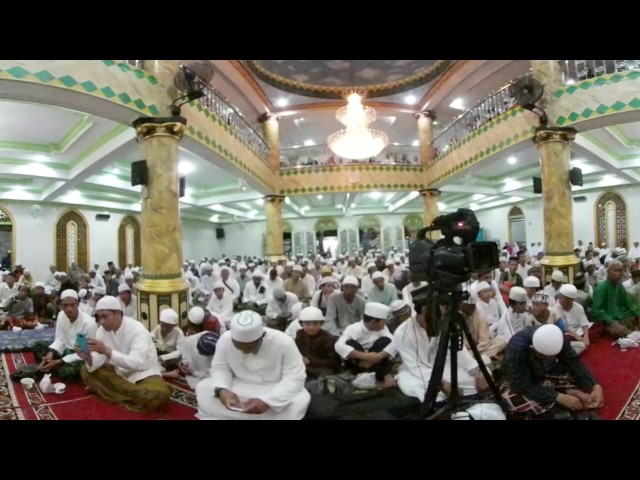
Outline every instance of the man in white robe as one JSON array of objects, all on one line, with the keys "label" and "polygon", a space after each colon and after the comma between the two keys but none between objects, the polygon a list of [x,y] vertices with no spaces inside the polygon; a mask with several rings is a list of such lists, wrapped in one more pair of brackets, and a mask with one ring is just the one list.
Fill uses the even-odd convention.
[{"label": "man in white robe", "polygon": [[179,317],[176,311],[170,308],[165,308],[160,312],[159,319],[159,323],[151,332],[152,339],[156,348],[159,360],[164,368],[170,369],[165,363],[170,359],[169,355],[177,350],[178,343],[184,338],[184,333],[178,326]]},{"label": "man in white robe", "polygon": [[177,361],[177,369],[163,373],[163,377],[178,379],[183,376],[189,386],[194,390],[199,382],[209,377],[211,365],[216,346],[220,336],[217,332],[203,331],[183,338],[179,342],[177,350],[166,356],[173,362]]},{"label": "man in white robe", "polygon": [[118,294],[121,304],[123,316],[130,317],[137,320],[137,297],[131,293],[130,287],[125,283],[118,286]]},{"label": "man in white robe", "polygon": [[221,281],[220,281],[213,285],[213,294],[206,307],[206,308],[212,315],[216,317],[220,325],[224,327],[222,333],[229,328],[229,324],[233,314],[234,299],[231,292],[227,289]]},{"label": "man in white robe", "polygon": [[294,341],[284,333],[263,326],[261,317],[256,312],[244,311],[235,315],[232,319],[229,331],[222,335],[218,342],[211,366],[210,377],[200,382],[196,388],[198,408],[197,417],[203,420],[232,419],[297,420],[303,418],[310,402],[310,395],[304,387],[306,371],[302,357]]}]

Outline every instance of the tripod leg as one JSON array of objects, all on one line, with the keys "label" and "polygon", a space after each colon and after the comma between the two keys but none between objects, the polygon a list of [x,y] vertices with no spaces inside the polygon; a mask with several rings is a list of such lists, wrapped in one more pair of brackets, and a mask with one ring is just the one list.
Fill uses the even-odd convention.
[{"label": "tripod leg", "polygon": [[482,373],[496,400],[505,413],[509,411],[506,407],[501,394],[493,379],[484,363],[478,350],[477,345],[471,334],[469,327],[465,319],[459,323],[461,325],[465,336]]},{"label": "tripod leg", "polygon": [[437,397],[441,386],[447,354],[447,349],[449,345],[450,331],[451,326],[449,321],[443,321],[441,325],[441,330],[439,338],[438,348],[432,371],[421,409],[421,413],[425,416],[431,414],[434,410]]}]

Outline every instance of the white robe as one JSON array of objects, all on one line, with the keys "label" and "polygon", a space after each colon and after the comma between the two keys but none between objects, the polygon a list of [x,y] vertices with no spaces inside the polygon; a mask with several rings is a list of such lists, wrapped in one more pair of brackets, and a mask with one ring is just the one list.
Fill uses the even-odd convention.
[{"label": "white robe", "polygon": [[130,317],[123,317],[123,322],[116,332],[108,332],[101,326],[97,329],[96,338],[112,349],[112,354],[110,360],[104,355],[95,352],[91,353],[92,365],[86,364],[88,371],[93,372],[106,363],[111,364],[117,373],[131,383],[135,383],[153,375],[161,375],[160,365],[157,358],[156,349],[150,333],[143,324]]},{"label": "white robe", "polygon": [[208,332],[204,331],[196,334],[180,338],[176,351],[161,357],[165,360],[176,358],[180,358],[183,363],[190,369],[191,373],[185,377],[188,384],[194,390],[198,383],[205,378],[209,377],[210,370],[213,356],[206,356],[199,353],[197,346],[200,337]]},{"label": "white robe", "polygon": [[528,315],[527,313],[518,314],[513,312],[512,308],[509,308],[502,316],[497,325],[497,330],[493,328],[495,325],[490,328],[493,337],[493,332],[496,331],[496,335],[504,338],[508,342],[514,334],[524,329],[526,326]]},{"label": "white robe", "polygon": [[[220,337],[211,366],[210,377],[200,382],[196,388],[198,408],[197,417],[203,420],[225,419],[270,420],[298,420],[303,418],[310,403],[310,394],[304,387],[306,376],[306,369],[300,353],[294,341],[282,332],[267,328],[259,351],[254,354],[245,354],[233,346],[231,332],[227,332]],[[271,408],[262,414],[248,414],[227,409],[214,394],[217,388],[224,388],[234,392],[243,403],[251,398],[259,398]]]},{"label": "white robe", "polygon": [[349,325],[344,329],[342,334],[335,344],[335,350],[343,359],[347,359],[355,349],[345,343],[350,340],[354,340],[360,344],[367,352],[380,337],[388,337],[392,342],[382,351],[386,352],[391,359],[397,354],[397,350],[393,341],[394,337],[386,326],[382,330],[374,331],[367,329],[363,320]]},{"label": "white robe", "polygon": [[[161,326],[159,323],[151,332],[152,339],[157,349],[166,352],[174,352],[177,348],[178,343],[184,338],[184,332],[176,325],[169,334],[163,337],[161,331]],[[160,358],[164,361],[166,360],[163,354]]]},{"label": "white robe", "polygon": [[[400,325],[394,333],[394,342],[402,359],[397,378],[398,386],[403,394],[423,401],[433,370],[437,352],[438,339],[435,337],[429,338],[425,329],[420,326],[416,320],[407,320]],[[462,391],[464,396],[471,395],[477,393],[474,375],[479,367],[477,362],[465,347],[458,352],[458,388]],[[451,383],[451,374],[450,356],[448,352],[443,372],[443,380]],[[441,401],[446,398],[445,393],[439,392],[436,400]]]},{"label": "white robe", "polygon": [[222,299],[219,299],[214,293],[208,303],[206,309],[214,315],[218,320],[222,329],[219,333],[224,333],[227,329],[233,315],[233,298],[228,290],[224,291]]},{"label": "white robe", "polygon": [[137,320],[137,296],[132,294],[130,300],[129,305],[125,305],[121,299],[120,302],[123,311],[123,315]]},{"label": "white robe", "polygon": [[[61,354],[67,349],[74,349],[76,342],[76,335],[81,332],[85,334],[87,338],[95,338],[98,326],[96,320],[84,312],[80,311],[75,321],[71,322],[63,311],[59,311],[56,322],[55,337],[53,343],[48,347]],[[66,362],[71,362],[81,360],[75,353],[62,358]]]}]

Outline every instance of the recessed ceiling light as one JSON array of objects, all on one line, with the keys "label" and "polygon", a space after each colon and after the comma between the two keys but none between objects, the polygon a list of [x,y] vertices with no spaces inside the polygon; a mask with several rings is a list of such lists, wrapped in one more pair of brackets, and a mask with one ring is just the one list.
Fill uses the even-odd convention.
[{"label": "recessed ceiling light", "polygon": [[512,165],[516,163],[517,162],[517,158],[513,156],[512,156],[507,159],[508,163]]},{"label": "recessed ceiling light", "polygon": [[318,194],[317,197],[318,200],[322,200],[323,199],[323,195],[322,194]]},{"label": "recessed ceiling light", "polygon": [[404,101],[405,99],[405,103],[410,104],[414,104],[416,100],[416,97],[413,95],[406,95]]},{"label": "recessed ceiling light", "polygon": [[194,170],[194,166],[190,163],[186,161],[180,161],[179,163],[178,170],[181,175],[186,175],[190,173]]},{"label": "recessed ceiling light", "polygon": [[374,191],[369,194],[371,198],[376,199],[380,198],[382,195],[382,193],[377,191]]},{"label": "recessed ceiling light", "polygon": [[458,98],[454,100],[449,106],[451,108],[459,110],[465,110],[462,99],[460,98]]},{"label": "recessed ceiling light", "polygon": [[567,85],[571,85],[575,84],[575,80],[571,78],[569,78],[566,82]]},{"label": "recessed ceiling light", "polygon": [[441,210],[445,210],[447,208],[446,204],[442,203],[443,202],[438,202],[437,204],[439,209]]},{"label": "recessed ceiling light", "polygon": [[486,197],[486,195],[480,194],[475,194],[472,196],[472,200],[475,201],[477,201],[482,199]]},{"label": "recessed ceiling light", "polygon": [[186,189],[185,187],[185,194],[186,196],[190,196],[194,193],[193,192],[192,188],[187,187]]},{"label": "recessed ceiling light", "polygon": [[287,100],[283,98],[279,98],[278,100],[277,98],[276,104],[277,106],[283,108],[281,107],[285,107],[288,105],[288,101]]},{"label": "recessed ceiling light", "polygon": [[258,198],[260,199],[256,199],[255,203],[259,205],[264,205],[264,199],[262,198]]},{"label": "recessed ceiling light", "polygon": [[311,146],[315,145],[314,141],[309,139],[308,139],[304,141],[304,145],[307,146]]},{"label": "recessed ceiling light", "polygon": [[13,190],[20,191],[22,191],[26,188],[22,185],[14,185],[13,188]]},{"label": "recessed ceiling light", "polygon": [[34,157],[34,160],[40,162],[46,161],[46,157],[44,155],[40,154],[36,154]]},{"label": "recessed ceiling light", "polygon": [[417,147],[421,144],[420,143],[419,140],[415,140],[412,142],[412,146]]}]

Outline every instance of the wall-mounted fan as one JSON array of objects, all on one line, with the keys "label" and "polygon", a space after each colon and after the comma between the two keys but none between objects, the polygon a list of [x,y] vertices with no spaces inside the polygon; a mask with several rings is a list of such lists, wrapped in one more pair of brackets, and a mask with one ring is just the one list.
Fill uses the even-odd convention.
[{"label": "wall-mounted fan", "polygon": [[39,221],[41,219],[43,212],[43,207],[39,205],[35,204],[31,206],[30,210],[31,216],[35,219]]},{"label": "wall-mounted fan", "polygon": [[548,121],[546,113],[542,108],[535,104],[542,98],[544,91],[544,85],[540,82],[531,76],[526,76],[515,82],[512,87],[513,97],[520,106],[536,114],[539,118],[540,125],[546,125]]}]

